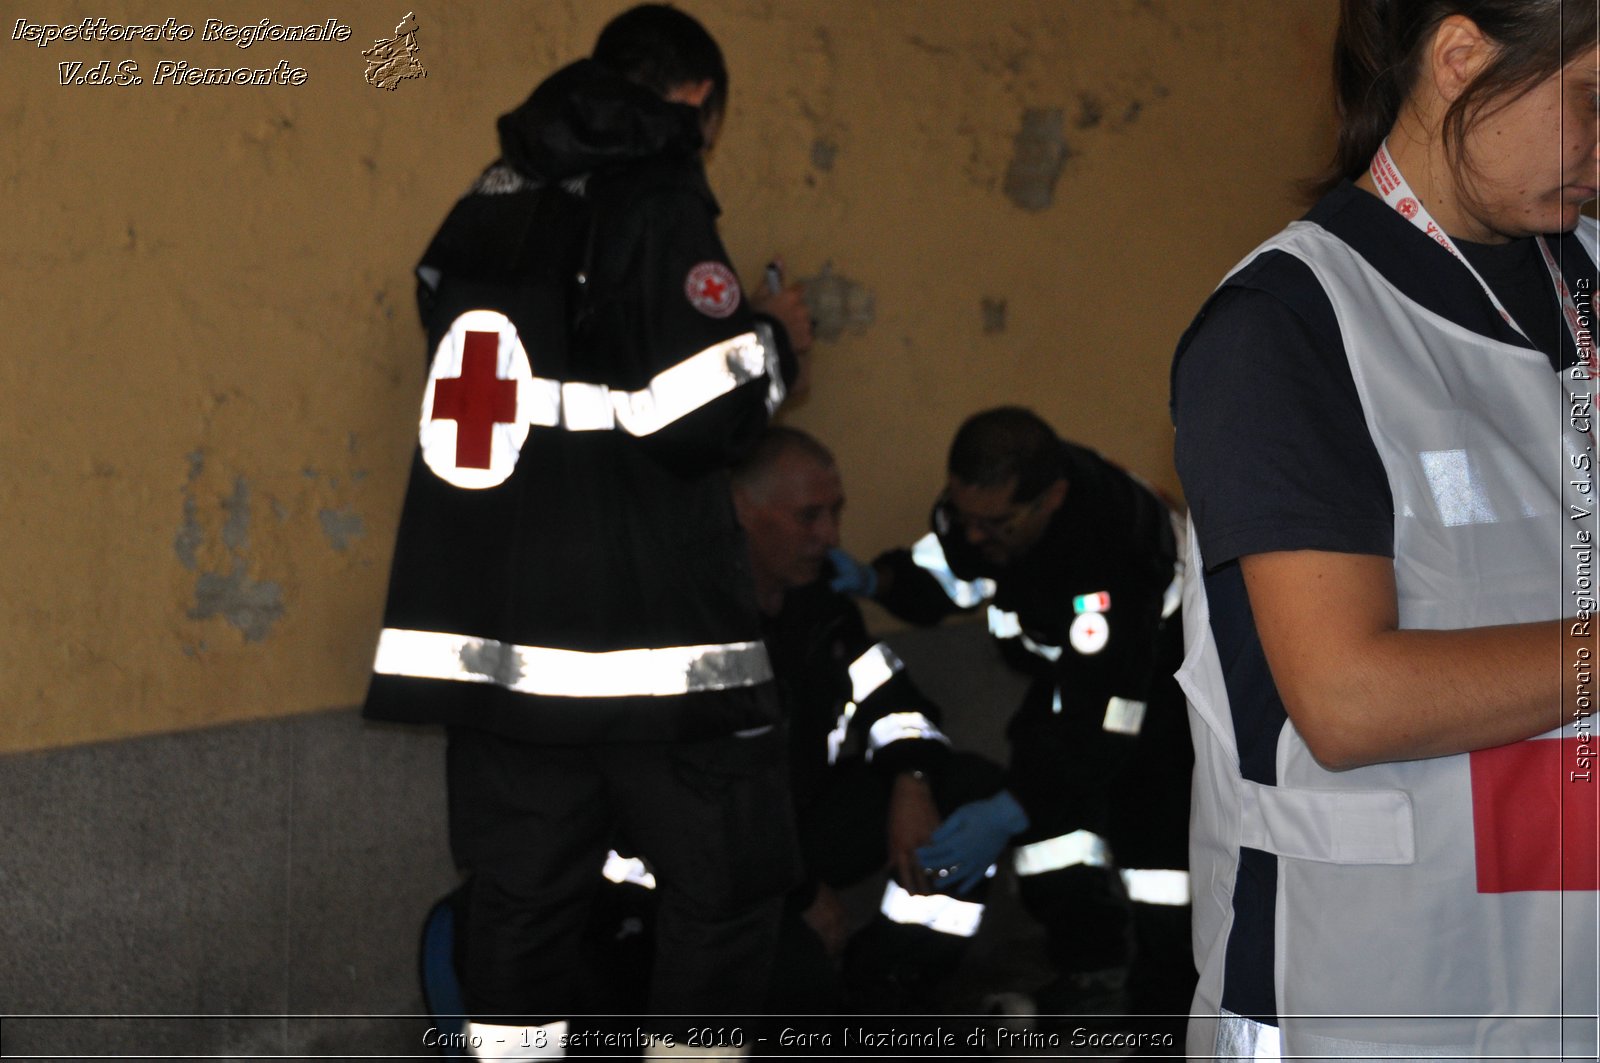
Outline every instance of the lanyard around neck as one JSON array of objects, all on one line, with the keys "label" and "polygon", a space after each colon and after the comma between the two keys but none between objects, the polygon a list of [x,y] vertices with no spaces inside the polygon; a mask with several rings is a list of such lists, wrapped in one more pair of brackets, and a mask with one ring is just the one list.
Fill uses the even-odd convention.
[{"label": "lanyard around neck", "polygon": [[[1527,340],[1527,334],[1516,322],[1472,263],[1465,258],[1449,235],[1438,225],[1413,191],[1388,152],[1386,138],[1370,163],[1369,173],[1383,201],[1456,258],[1472,275],[1503,320]],[[1544,238],[1539,236],[1536,241],[1561,304],[1564,317],[1575,344],[1586,375],[1592,377],[1595,366],[1595,354],[1592,333],[1584,327],[1567,284]]]}]

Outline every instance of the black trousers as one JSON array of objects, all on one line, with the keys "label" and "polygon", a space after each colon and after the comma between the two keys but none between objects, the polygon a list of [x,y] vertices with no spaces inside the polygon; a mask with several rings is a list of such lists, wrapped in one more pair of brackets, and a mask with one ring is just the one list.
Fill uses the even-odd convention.
[{"label": "black trousers", "polygon": [[550,746],[518,742],[472,728],[450,729],[447,758],[451,847],[457,865],[469,875],[458,906],[457,961],[465,1005],[475,1020],[516,1025],[542,1024],[569,1017],[578,1008],[584,930],[608,849],[623,835],[657,875],[659,907],[649,1012],[694,1017],[758,1012],[766,993],[784,894],[798,879],[798,861],[787,790],[784,736],[779,728],[748,738],[729,737],[693,743]]},{"label": "black trousers", "polygon": [[[818,938],[793,908],[784,931],[771,1008],[791,1014],[841,1011],[872,1014],[928,1013],[939,1010],[939,992],[970,947],[971,940],[918,925],[897,923],[880,913],[851,937],[844,954],[842,971],[835,971]],[[827,785],[798,814],[801,846],[807,871],[816,880],[838,889],[852,886],[883,870],[888,857],[886,827],[893,781],[860,762],[849,762],[830,771]],[[1005,782],[1002,768],[975,753],[951,753],[932,776],[932,792],[941,818],[963,804],[995,794]],[[985,903],[987,881],[981,882],[962,900]]]}]

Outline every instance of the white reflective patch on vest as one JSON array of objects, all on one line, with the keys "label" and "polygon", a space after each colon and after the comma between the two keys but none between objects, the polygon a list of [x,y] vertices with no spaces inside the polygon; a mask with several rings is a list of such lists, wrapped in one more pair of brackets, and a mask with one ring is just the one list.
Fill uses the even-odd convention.
[{"label": "white reflective patch on vest", "polygon": [[666,696],[755,685],[772,679],[771,663],[762,642],[589,652],[517,645],[457,634],[386,628],[381,634],[373,669],[376,674],[491,684],[520,693],[564,697]]},{"label": "white reflective patch on vest", "polygon": [[441,339],[435,351],[421,408],[419,440],[423,460],[435,474],[458,488],[481,489],[497,486],[512,474],[538,404],[529,359],[513,324],[503,313],[475,309],[459,316]]},{"label": "white reflective patch on vest", "polygon": [[891,879],[888,883],[880,908],[882,915],[899,924],[922,926],[936,932],[958,937],[973,937],[981,925],[985,905],[943,894],[913,895]]},{"label": "white reflective patch on vest", "polygon": [[852,699],[857,703],[863,702],[904,667],[903,662],[886,644],[880,642],[874,645],[855,659],[847,668],[852,686]]},{"label": "white reflective patch on vest", "polygon": [[949,744],[948,738],[924,714],[911,712],[886,715],[874,722],[869,732],[867,758],[869,762],[875,752],[895,742],[903,740],[928,740]]},{"label": "white reflective patch on vest", "polygon": [[1484,486],[1476,474],[1469,455],[1465,450],[1422,452],[1420,460],[1444,527],[1457,527],[1465,525],[1495,523],[1498,519]]},{"label": "white reflective patch on vest", "polygon": [[656,878],[641,858],[633,857],[624,857],[615,850],[610,850],[602,870],[603,877],[616,884],[634,884],[650,890],[656,889]]},{"label": "white reflective patch on vest", "polygon": [[1093,655],[1103,651],[1109,640],[1109,625],[1105,616],[1100,613],[1091,612],[1078,615],[1071,624],[1068,635],[1071,647],[1081,655]]},{"label": "white reflective patch on vest", "polygon": [[1145,702],[1126,699],[1119,697],[1112,697],[1108,701],[1103,721],[1103,731],[1135,736],[1140,733],[1147,706]]},{"label": "white reflective patch on vest", "polygon": [[1215,1060],[1280,1060],[1282,1055],[1280,1029],[1230,1012],[1225,1009],[1220,1009],[1217,1031]]},{"label": "white reflective patch on vest", "polygon": [[1129,897],[1132,902],[1156,905],[1181,906],[1191,904],[1191,888],[1189,872],[1170,869],[1123,869],[1120,873]]},{"label": "white reflective patch on vest", "polygon": [[1110,848],[1105,840],[1092,832],[1080,829],[1067,834],[1018,847],[1013,854],[1013,868],[1018,876],[1036,875],[1080,865],[1102,867],[1110,865]]},{"label": "white reflective patch on vest", "polygon": [[993,597],[997,588],[995,581],[988,579],[965,581],[958,579],[951,570],[937,534],[930,532],[918,540],[912,547],[911,554],[914,563],[934,577],[949,598],[958,608],[965,609],[973,608]]}]

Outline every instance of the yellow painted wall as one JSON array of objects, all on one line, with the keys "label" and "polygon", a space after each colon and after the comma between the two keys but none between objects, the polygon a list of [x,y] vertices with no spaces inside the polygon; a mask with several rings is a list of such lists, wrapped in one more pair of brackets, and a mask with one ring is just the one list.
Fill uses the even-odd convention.
[{"label": "yellow painted wall", "polygon": [[[38,748],[279,715],[358,702],[375,636],[423,374],[410,268],[454,198],[494,154],[493,118],[518,103],[540,77],[585,52],[613,7],[552,0],[404,3],[166,1],[10,4],[0,29],[0,751]],[[785,415],[833,444],[844,467],[851,502],[845,544],[862,555],[908,540],[922,531],[951,431],[968,412],[1000,402],[1026,402],[1057,427],[1175,489],[1165,408],[1167,363],[1176,336],[1224,269],[1298,209],[1289,183],[1318,164],[1329,137],[1324,73],[1335,4],[1276,0],[684,0],[725,46],[734,84],[729,121],[710,172],[725,207],[723,234],[740,271],[753,281],[766,257],[781,250],[795,275],[814,281],[822,322],[839,331],[818,348],[811,399]],[[188,42],[53,42],[17,40],[16,23],[145,23],[173,18],[196,29]],[[361,50],[391,33],[412,3],[425,76],[387,91],[366,84]],[[249,47],[199,40],[207,18],[319,24],[331,16],[353,31],[339,43],[261,41]],[[158,62],[305,70],[304,84],[239,87],[153,84]],[[61,84],[61,63],[134,62],[142,85]]]}]

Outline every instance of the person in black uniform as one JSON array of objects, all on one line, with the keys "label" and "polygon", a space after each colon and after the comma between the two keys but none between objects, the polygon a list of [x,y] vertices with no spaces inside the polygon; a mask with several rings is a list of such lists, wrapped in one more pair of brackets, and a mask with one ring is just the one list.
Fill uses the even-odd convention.
[{"label": "person in black uniform", "polygon": [[662,893],[651,1011],[694,1018],[759,1008],[783,902],[798,873],[788,807],[778,701],[728,486],[727,466],[754,441],[798,374],[810,327],[797,291],[771,294],[768,317],[753,313],[721,245],[702,161],[726,112],[727,72],[715,40],[687,14],[650,4],[620,14],[601,33],[592,56],[555,72],[499,124],[501,154],[448,216],[419,265],[419,302],[432,362],[365,715],[375,719],[447,724],[451,851],[468,877],[455,905],[456,967],[481,1058],[531,1058],[564,1054],[585,913],[614,832],[622,828],[655,869]]},{"label": "person in black uniform", "polygon": [[[947,487],[933,509],[932,532],[909,549],[894,550],[855,570],[855,587],[912,622],[933,623],[952,613],[987,606],[989,628],[1007,662],[1032,680],[1007,730],[1012,753],[1003,791],[955,810],[918,854],[923,866],[965,888],[978,882],[1010,843],[1023,902],[1047,930],[1050,956],[1061,977],[1038,994],[1038,1008],[1050,1012],[1185,1011],[1194,978],[1185,921],[1188,903],[1186,844],[1190,753],[1183,697],[1172,676],[1182,658],[1176,533],[1169,508],[1151,488],[1087,448],[1062,441],[1044,421],[1024,408],[1002,407],[974,415],[958,430],[950,450]],[[1140,946],[1130,975],[1130,896]]]},{"label": "person in black uniform", "polygon": [[[798,428],[773,427],[733,472],[735,508],[748,538],[758,605],[789,725],[790,774],[807,880],[789,895],[789,912],[771,1008],[787,1014],[851,1011],[879,1014],[937,1011],[941,984],[958,963],[983,918],[982,896],[957,897],[926,875],[916,856],[949,810],[999,790],[1003,780],[999,767],[971,753],[954,752],[938,725],[940,712],[917,688],[894,651],[869,635],[857,604],[830,586],[844,500],[840,475],[830,450]],[[847,939],[847,916],[838,893],[888,866],[891,875],[877,916]],[[834,977],[835,962],[842,959],[843,984]]]}]

